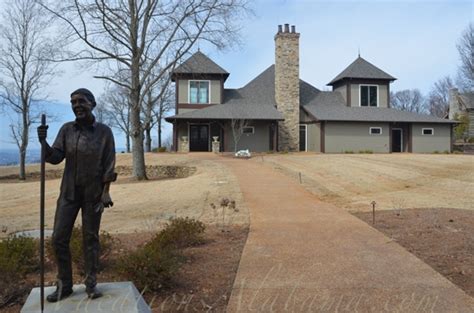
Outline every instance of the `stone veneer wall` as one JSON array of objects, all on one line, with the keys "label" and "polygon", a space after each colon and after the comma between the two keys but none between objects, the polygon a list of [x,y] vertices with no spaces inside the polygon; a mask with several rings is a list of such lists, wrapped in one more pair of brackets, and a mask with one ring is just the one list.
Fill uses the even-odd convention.
[{"label": "stone veneer wall", "polygon": [[299,149],[299,51],[299,38],[300,34],[295,32],[295,28],[293,25],[290,33],[289,24],[285,24],[284,30],[280,25],[275,38],[275,99],[278,111],[282,114],[285,120],[279,123],[279,151],[298,151]]}]

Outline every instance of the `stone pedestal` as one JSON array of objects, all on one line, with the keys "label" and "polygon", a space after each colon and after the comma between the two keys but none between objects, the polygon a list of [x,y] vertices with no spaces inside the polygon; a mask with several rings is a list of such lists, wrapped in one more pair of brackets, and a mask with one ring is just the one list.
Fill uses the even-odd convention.
[{"label": "stone pedestal", "polygon": [[218,140],[219,137],[215,136],[213,136],[212,148],[212,152],[215,153],[219,153],[220,151],[220,142]]},{"label": "stone pedestal", "polygon": [[188,153],[189,151],[189,143],[188,138],[187,136],[183,136],[181,137],[180,146],[180,152]]},{"label": "stone pedestal", "polygon": [[[44,313],[66,313],[83,312],[94,313],[98,312],[111,313],[151,313],[151,309],[146,303],[132,282],[116,282],[114,283],[102,283],[97,285],[98,290],[103,293],[103,297],[92,300],[88,299],[84,285],[73,285],[74,292],[71,296],[56,303],[50,303],[45,300]],[[40,301],[40,288],[34,288],[28,297],[20,313],[36,313],[41,312]],[[45,287],[45,297],[55,291],[56,287]]]}]

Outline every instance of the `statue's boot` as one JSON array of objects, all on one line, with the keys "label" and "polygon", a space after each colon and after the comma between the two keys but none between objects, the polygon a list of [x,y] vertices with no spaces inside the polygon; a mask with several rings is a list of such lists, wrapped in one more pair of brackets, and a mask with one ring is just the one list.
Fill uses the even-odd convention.
[{"label": "statue's boot", "polygon": [[58,286],[55,291],[51,294],[46,297],[47,301],[53,303],[64,299],[68,297],[73,293],[73,289],[70,287],[62,288]]},{"label": "statue's boot", "polygon": [[86,287],[86,292],[88,296],[89,299],[95,299],[103,296],[103,294],[95,287]]}]

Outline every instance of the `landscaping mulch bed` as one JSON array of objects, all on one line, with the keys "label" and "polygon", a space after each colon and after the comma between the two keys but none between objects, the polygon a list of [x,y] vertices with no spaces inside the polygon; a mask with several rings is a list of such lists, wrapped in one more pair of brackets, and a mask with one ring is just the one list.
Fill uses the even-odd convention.
[{"label": "landscaping mulch bed", "polygon": [[[242,251],[246,241],[248,232],[248,227],[229,226],[223,231],[219,228],[208,226],[205,235],[206,241],[203,245],[187,248],[183,251],[187,261],[180,269],[175,281],[175,288],[157,293],[145,293],[144,298],[154,312],[224,312],[231,293],[233,284],[238,267]],[[152,233],[138,233],[114,235],[118,243],[116,249],[112,250],[111,258],[134,249],[152,238]],[[116,281],[124,281],[117,274],[110,271],[110,267],[105,266],[105,270],[98,276],[99,282]],[[47,266],[46,281],[50,285],[54,280],[55,273],[54,266],[48,262]],[[3,313],[19,312],[23,303],[18,303],[0,310]],[[75,276],[76,283],[80,283],[81,277]],[[29,279],[36,279],[39,283],[39,274]],[[31,286],[40,284],[29,281]],[[24,302],[26,299],[27,293],[23,297]]]},{"label": "landscaping mulch bed", "polygon": [[375,225],[372,224],[372,212],[358,212],[353,214],[395,241],[455,284],[469,295],[474,297],[474,210],[434,208],[432,209],[411,209],[383,211],[376,212]]},{"label": "landscaping mulch bed", "polygon": [[[193,175],[196,171],[196,167],[169,165],[146,165],[147,173],[147,177],[149,181],[157,180],[170,179],[185,178]],[[40,181],[41,175],[39,171],[26,172],[26,180],[19,180],[18,174],[12,174],[0,176],[0,183],[12,183],[31,182]],[[118,175],[118,179],[116,183],[127,183],[137,181],[132,175],[133,167],[120,165],[115,167],[115,170]],[[49,169],[45,171],[45,179],[49,180],[62,178],[63,172],[63,168],[59,169]]]}]

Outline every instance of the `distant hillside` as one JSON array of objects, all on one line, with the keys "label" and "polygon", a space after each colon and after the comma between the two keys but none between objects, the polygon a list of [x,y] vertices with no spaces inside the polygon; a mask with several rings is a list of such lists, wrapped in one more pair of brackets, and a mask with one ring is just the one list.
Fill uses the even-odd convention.
[{"label": "distant hillside", "polygon": [[[19,164],[19,154],[18,150],[12,149],[7,149],[3,150],[0,150],[0,165],[15,165]],[[38,149],[27,149],[26,163],[30,164],[31,163],[39,163],[40,161],[40,150]]]}]

